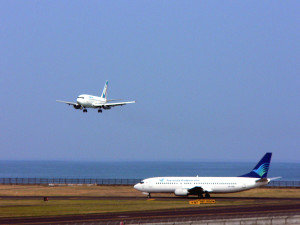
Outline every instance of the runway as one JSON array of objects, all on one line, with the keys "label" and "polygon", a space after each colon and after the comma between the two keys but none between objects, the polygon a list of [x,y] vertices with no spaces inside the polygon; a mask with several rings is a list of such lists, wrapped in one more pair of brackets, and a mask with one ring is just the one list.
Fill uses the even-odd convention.
[{"label": "runway", "polygon": [[[133,197],[111,196],[45,196],[49,198],[50,201],[51,199],[56,200],[107,200],[147,200],[147,197]],[[228,201],[235,200],[233,201],[244,200],[248,200],[265,201],[267,200],[276,201],[280,200],[285,201],[299,201],[300,203],[300,198],[284,198],[264,197],[212,197],[218,201]],[[44,198],[44,196],[4,196],[0,196],[0,199],[25,200],[25,199],[30,200],[40,200]],[[181,200],[183,201],[199,199],[196,197],[177,197],[173,196],[175,197],[156,197],[153,199],[163,201]]]},{"label": "runway", "polygon": [[[300,212],[300,198],[250,198],[246,197],[240,198],[230,198],[223,197],[219,198],[214,198],[217,202],[224,201],[246,201],[253,202],[249,205],[221,206],[194,207],[190,208],[168,210],[150,211],[125,212],[113,213],[91,214],[44,217],[33,217],[11,218],[0,218],[0,224],[64,224],[90,222],[97,222],[97,224],[105,224],[109,221],[126,221],[127,224],[136,221],[156,221],[154,222],[176,220],[181,218],[202,219],[215,219],[239,217],[246,217],[294,214]],[[49,196],[49,202],[51,199],[60,200],[71,200],[73,199],[88,200],[147,200],[143,197],[97,197],[75,196]],[[41,199],[41,197],[33,196],[25,196],[21,197],[9,196],[0,196],[1,199]],[[184,200],[182,201],[192,200],[192,198],[164,197],[160,197],[155,200],[171,201],[172,200]],[[281,200],[283,203],[279,204]]]}]

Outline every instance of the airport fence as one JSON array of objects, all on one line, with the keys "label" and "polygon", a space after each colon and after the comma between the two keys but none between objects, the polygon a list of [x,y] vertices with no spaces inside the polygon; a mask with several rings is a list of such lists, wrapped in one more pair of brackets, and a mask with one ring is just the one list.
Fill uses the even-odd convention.
[{"label": "airport fence", "polygon": [[[133,185],[140,182],[143,179],[117,179],[85,178],[0,178],[0,184],[23,184],[50,185],[52,184],[57,185],[62,184],[60,185],[77,184],[84,184],[105,185]],[[268,185],[268,187],[300,187],[300,181],[286,181],[282,180],[280,181],[271,181]]]},{"label": "airport fence", "polygon": [[84,184],[105,185],[133,185],[140,182],[142,180],[140,179],[104,179],[84,178],[0,178],[0,184],[35,184],[39,185],[46,184],[50,185],[51,184],[66,184],[64,185],[73,184]]},{"label": "airport fence", "polygon": [[300,181],[282,181],[275,180],[271,181],[268,185],[268,186],[273,187],[300,187]]}]

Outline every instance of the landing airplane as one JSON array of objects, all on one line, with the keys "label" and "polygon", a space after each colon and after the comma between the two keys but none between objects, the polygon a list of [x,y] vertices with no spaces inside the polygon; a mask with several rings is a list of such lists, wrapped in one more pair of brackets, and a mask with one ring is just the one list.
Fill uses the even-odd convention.
[{"label": "landing airplane", "polygon": [[120,100],[118,99],[113,99],[107,100],[107,95],[108,81],[106,81],[105,84],[103,91],[100,97],[98,96],[89,95],[85,94],[79,95],[77,98],[77,103],[58,100],[55,101],[65,103],[69,105],[73,105],[74,108],[77,109],[83,110],[84,113],[88,112],[86,108],[98,108],[98,112],[102,114],[102,109],[106,110],[111,108],[112,107],[125,105],[131,103],[135,103],[135,101],[119,102],[114,102]]},{"label": "landing airplane", "polygon": [[170,177],[157,177],[145,179],[140,182],[134,186],[135,189],[148,194],[148,197],[151,197],[151,193],[173,193],[177,196],[199,195],[197,196],[202,199],[204,193],[204,198],[209,198],[211,193],[230,193],[243,191],[263,186],[268,184],[271,180],[280,178],[281,177],[271,178],[267,178],[267,175],[271,159],[272,153],[266,153],[252,171],[246,174],[236,177]]}]

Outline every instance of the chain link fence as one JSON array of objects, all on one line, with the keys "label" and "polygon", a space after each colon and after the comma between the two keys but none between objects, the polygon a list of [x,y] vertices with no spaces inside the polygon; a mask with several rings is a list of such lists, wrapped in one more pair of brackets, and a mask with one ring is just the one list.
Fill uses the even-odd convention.
[{"label": "chain link fence", "polygon": [[64,185],[73,184],[84,184],[105,185],[133,185],[140,182],[142,180],[140,179],[102,179],[82,178],[0,178],[0,184],[32,184],[41,185],[45,184],[49,185],[54,184],[66,184]]},{"label": "chain link fence", "polygon": [[[38,185],[65,184],[65,185],[72,184],[84,184],[105,185],[133,185],[140,182],[143,179],[104,179],[98,178],[100,179],[88,178],[0,178],[0,184],[34,184]],[[269,187],[296,187],[300,188],[300,181],[272,181],[266,186]]]}]

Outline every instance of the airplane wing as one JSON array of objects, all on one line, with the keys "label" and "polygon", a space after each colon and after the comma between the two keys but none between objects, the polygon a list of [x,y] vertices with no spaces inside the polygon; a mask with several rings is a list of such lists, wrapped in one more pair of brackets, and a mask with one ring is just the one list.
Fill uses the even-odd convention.
[{"label": "airplane wing", "polygon": [[107,103],[93,103],[93,106],[96,107],[101,107],[103,106],[106,107],[104,106],[109,107],[120,106],[132,103],[135,103],[135,101],[129,101],[127,102],[123,102]]},{"label": "airplane wing", "polygon": [[58,102],[64,103],[69,105],[73,105],[77,106],[79,104],[72,102],[63,101],[59,100],[55,100]]},{"label": "airplane wing", "polygon": [[188,192],[191,194],[194,194],[203,193],[203,191],[204,191],[202,187],[197,186],[189,189],[188,188]]},{"label": "airplane wing", "polygon": [[195,186],[195,187],[188,189],[188,192],[193,195],[206,192],[212,192],[212,189],[207,187],[205,188],[199,186]]},{"label": "airplane wing", "polygon": [[192,193],[190,194],[195,193],[200,193],[198,192],[202,193],[203,192],[203,188],[201,187],[195,187],[188,189],[189,193]]},{"label": "airplane wing", "polygon": [[105,101],[110,102],[119,101],[123,99],[108,99]]}]

